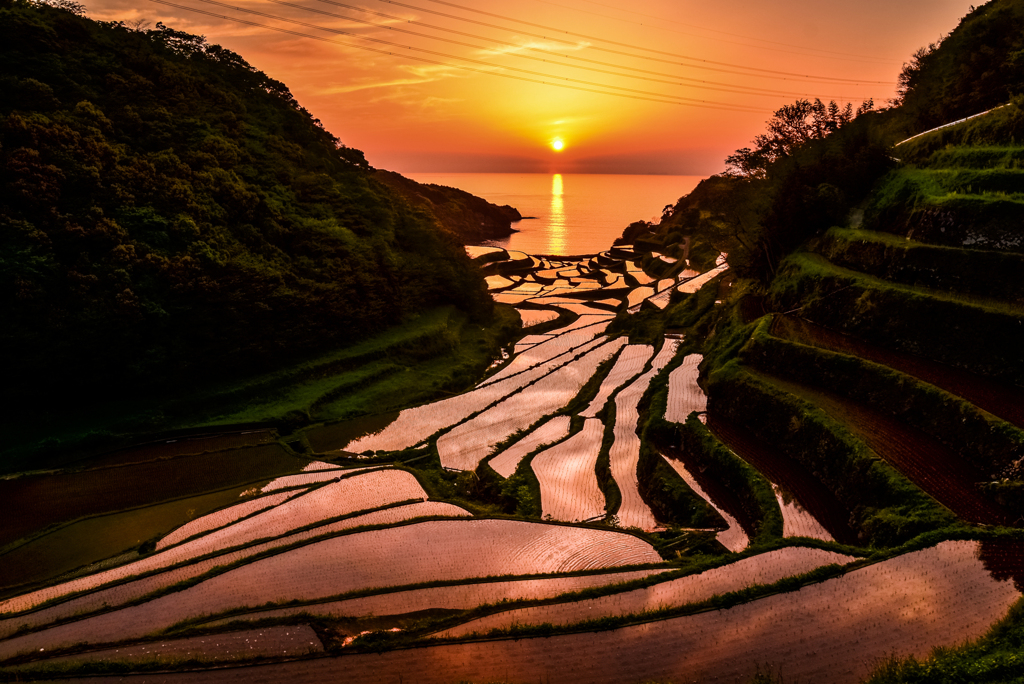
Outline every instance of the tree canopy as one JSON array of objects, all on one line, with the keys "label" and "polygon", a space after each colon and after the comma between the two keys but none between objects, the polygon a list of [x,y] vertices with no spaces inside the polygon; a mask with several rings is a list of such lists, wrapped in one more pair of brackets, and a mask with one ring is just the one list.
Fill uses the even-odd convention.
[{"label": "tree canopy", "polygon": [[771,166],[782,159],[790,156],[795,149],[813,140],[822,140],[852,121],[855,117],[874,109],[873,100],[865,101],[855,112],[851,103],[842,108],[833,100],[827,106],[819,98],[812,101],[800,98],[795,103],[781,107],[767,123],[766,132],[755,137],[754,148],[743,148],[726,158],[729,173],[735,176],[763,179]]},{"label": "tree canopy", "polygon": [[288,88],[221,46],[159,24],[153,30],[88,20],[64,0],[49,5],[21,0],[0,0],[0,182],[5,190],[0,195],[0,351],[8,361],[7,392],[28,398],[83,387],[92,391],[188,380],[210,372],[227,373],[353,342],[429,305],[454,304],[483,318],[492,305],[480,275],[455,237],[442,229],[431,214],[409,204],[377,180],[361,152],[344,145],[295,101]]}]

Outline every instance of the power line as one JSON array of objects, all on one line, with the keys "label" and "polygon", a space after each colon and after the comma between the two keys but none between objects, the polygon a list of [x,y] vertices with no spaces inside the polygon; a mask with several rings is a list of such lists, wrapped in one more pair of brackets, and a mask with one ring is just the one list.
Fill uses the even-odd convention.
[{"label": "power line", "polygon": [[[715,71],[723,71],[712,67],[702,66],[707,64],[768,74],[772,77],[790,77],[808,80],[837,83],[841,82],[861,84],[895,85],[893,82],[838,78],[833,78],[773,70],[721,62],[667,52],[641,46],[637,46],[547,26],[440,0],[426,0],[426,1],[478,14],[579,38],[590,41],[597,41],[631,49],[662,55],[699,63],[695,65],[689,65],[658,58],[621,52],[593,45],[589,46],[593,49],[615,54],[685,66],[696,66]],[[395,0],[379,0],[379,1],[419,11],[505,30],[512,30],[485,23],[406,4]],[[535,37],[567,43],[567,41],[547,36],[519,32]],[[755,74],[725,71],[724,73],[737,73],[741,75],[750,76]]]},{"label": "power line", "polygon": [[[556,56],[561,58],[654,76],[675,79],[671,81],[647,78],[569,64],[560,64],[567,67],[675,85],[697,84],[708,90],[740,94],[749,94],[761,96],[808,97],[808,93],[796,93],[723,83],[681,76],[600,61],[531,46],[510,44],[499,40],[442,26],[399,17],[381,12],[330,0],[316,0],[322,3],[354,11],[358,11],[391,20],[398,21],[435,30],[495,43],[501,46]],[[391,26],[383,25],[354,18],[320,11],[280,0],[267,0],[271,2],[361,23],[382,29],[395,31],[455,44],[483,49],[488,49],[438,37],[407,31]],[[818,97],[834,99],[868,99],[864,97],[852,97],[840,95],[818,95]],[[508,53],[522,58],[549,63],[558,64],[554,62],[516,53]]]},{"label": "power line", "polygon": [[[527,82],[558,87],[565,89],[657,103],[740,112],[761,112],[766,110],[749,108],[743,109],[719,106],[691,98],[684,99],[693,101],[682,101],[684,98],[672,98],[668,96],[645,97],[641,96],[582,87],[553,81],[548,81],[497,72],[496,71],[449,63],[422,57],[390,51],[272,26],[173,3],[166,0],[150,0],[151,2],[232,22],[286,34],[390,56],[399,56],[428,64]],[[600,84],[594,84],[598,87],[605,87]]]},{"label": "power line", "polygon": [[[482,36],[406,19],[329,0],[317,0],[323,3],[351,10],[358,10],[389,19],[491,42],[507,48],[527,50],[614,68],[640,72],[669,78],[652,78],[551,60],[515,52],[505,53],[515,57],[560,66],[584,70],[597,73],[677,86],[685,86],[689,84],[699,84],[704,90],[767,97],[806,97],[807,93],[793,93],[719,83],[643,70],[557,53],[544,49],[506,43]],[[487,47],[372,22],[357,18],[307,7],[282,0],[266,0],[273,3],[314,13],[358,23],[376,28],[485,51],[492,49]],[[825,95],[832,98],[857,99],[845,96]],[[206,3],[210,0],[199,0]]]},{"label": "power line", "polygon": [[[806,52],[815,52],[827,55],[835,55],[837,59],[844,59],[848,61],[871,62],[889,64],[896,64],[892,60],[864,55],[825,50],[776,41],[704,27],[633,10],[625,9],[592,0],[581,0],[586,3],[615,10],[621,12],[654,19],[660,21],[718,34],[792,48],[805,51],[803,54],[769,47],[731,41],[721,41],[721,42],[793,54],[801,54],[808,56]],[[547,0],[534,0],[537,2],[619,21],[624,21],[619,18]],[[707,36],[679,31],[660,26],[653,27],[683,35],[705,38]],[[653,26],[640,22],[629,22],[644,26]]]},{"label": "power line", "polygon": [[372,38],[341,29],[330,28],[224,3],[217,0],[197,0],[204,3],[218,6],[283,22],[290,23],[328,32],[341,34],[392,47],[396,47],[450,59],[456,59],[488,67],[504,69],[543,78],[559,78],[564,81],[591,87],[605,88],[645,96],[699,102],[737,111],[761,111],[747,106],[715,102],[681,96],[668,95],[630,88],[566,77],[561,77],[511,66],[497,66],[481,60],[444,53],[428,49],[401,44],[377,38]]}]

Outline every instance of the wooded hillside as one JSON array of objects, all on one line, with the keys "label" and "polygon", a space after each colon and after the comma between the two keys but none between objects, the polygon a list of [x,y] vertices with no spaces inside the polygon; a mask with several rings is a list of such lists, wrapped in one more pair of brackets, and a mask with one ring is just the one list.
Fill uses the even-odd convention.
[{"label": "wooded hillside", "polygon": [[0,352],[8,361],[7,390],[22,398],[87,387],[93,392],[138,384],[178,382],[212,370],[225,373],[354,342],[428,305],[453,304],[483,319],[492,307],[479,274],[452,233],[442,230],[432,214],[411,205],[376,179],[361,152],[344,145],[296,102],[286,86],[247,64],[237,53],[159,24],[151,31],[92,21],[71,11],[18,0],[0,0],[0,186],[0,311]]}]

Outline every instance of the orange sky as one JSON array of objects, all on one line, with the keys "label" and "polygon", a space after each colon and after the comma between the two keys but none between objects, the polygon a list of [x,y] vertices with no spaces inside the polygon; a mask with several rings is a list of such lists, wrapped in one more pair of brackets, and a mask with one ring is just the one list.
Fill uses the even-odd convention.
[{"label": "orange sky", "polygon": [[[272,31],[145,0],[85,0],[88,14],[95,19],[144,19],[202,35],[235,51],[269,75],[286,83],[300,102],[347,144],[363,150],[372,165],[402,172],[427,171],[559,172],[712,174],[724,170],[723,157],[752,140],[773,110],[801,96],[858,102],[870,96],[880,103],[889,98],[902,64],[913,51],[953,29],[975,0],[520,0],[220,0],[169,0],[173,4],[316,36],[326,41]],[[560,153],[550,147],[555,137],[565,142]]]}]

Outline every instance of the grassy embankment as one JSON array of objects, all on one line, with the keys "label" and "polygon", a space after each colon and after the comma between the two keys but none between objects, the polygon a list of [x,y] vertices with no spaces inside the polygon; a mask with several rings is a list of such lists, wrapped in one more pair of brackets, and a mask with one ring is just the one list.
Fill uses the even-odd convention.
[{"label": "grassy embankment", "polygon": [[974,684],[1001,684],[1020,681],[1024,674],[1024,599],[1016,603],[1005,618],[998,623],[983,637],[957,648],[937,648],[926,658],[904,658],[892,657],[880,665],[865,684],[946,684],[950,682],[970,682]]}]

